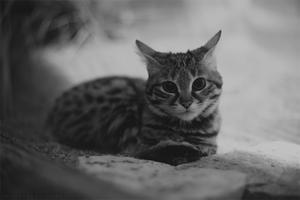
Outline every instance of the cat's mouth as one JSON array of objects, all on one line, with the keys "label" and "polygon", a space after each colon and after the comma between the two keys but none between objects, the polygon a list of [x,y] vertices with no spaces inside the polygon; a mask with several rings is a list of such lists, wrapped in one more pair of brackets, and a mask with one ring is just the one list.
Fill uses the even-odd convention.
[{"label": "cat's mouth", "polygon": [[194,111],[193,110],[188,108],[189,109],[186,109],[182,112],[178,114],[182,114],[180,115],[184,114],[183,115],[189,114],[193,114],[196,112]]},{"label": "cat's mouth", "polygon": [[193,118],[197,117],[198,114],[197,113],[192,111],[193,110],[187,109],[186,110],[177,114],[176,116],[181,119],[185,121],[189,121],[195,119]]}]

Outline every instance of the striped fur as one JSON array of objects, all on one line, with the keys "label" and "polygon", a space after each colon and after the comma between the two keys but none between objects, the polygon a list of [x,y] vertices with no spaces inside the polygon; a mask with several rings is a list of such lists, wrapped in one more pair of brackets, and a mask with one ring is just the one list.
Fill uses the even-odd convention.
[{"label": "striped fur", "polygon": [[[205,156],[214,154],[217,150],[216,138],[219,132],[221,121],[218,109],[219,100],[222,89],[222,79],[216,68],[216,64],[213,52],[220,37],[220,31],[204,46],[195,50],[184,53],[163,53],[157,52],[143,43],[137,41],[138,48],[143,59],[146,63],[149,76],[148,81],[124,77],[108,77],[99,79],[82,84],[64,93],[56,102],[54,107],[49,116],[47,125],[58,141],[75,147],[96,149],[105,153],[119,153],[146,159],[150,159],[175,165],[193,161]],[[202,90],[196,90],[193,85],[195,80],[201,78],[206,81]],[[164,84],[168,81],[176,85],[176,92],[168,92]]]}]

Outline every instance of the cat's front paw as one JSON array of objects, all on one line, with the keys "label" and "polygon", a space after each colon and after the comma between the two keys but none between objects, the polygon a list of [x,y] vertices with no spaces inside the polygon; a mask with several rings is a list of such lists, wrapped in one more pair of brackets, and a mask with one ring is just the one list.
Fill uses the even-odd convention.
[{"label": "cat's front paw", "polygon": [[180,144],[176,144],[160,145],[148,148],[148,149],[143,151],[142,153],[138,155],[139,158],[144,159],[156,161],[166,163],[174,166],[178,165],[195,161],[206,155],[206,153],[203,154],[199,149],[193,146],[184,144]]},{"label": "cat's front paw", "polygon": [[217,153],[217,146],[211,145],[204,145],[197,147],[198,148],[202,155],[201,157],[209,156],[213,155]]}]

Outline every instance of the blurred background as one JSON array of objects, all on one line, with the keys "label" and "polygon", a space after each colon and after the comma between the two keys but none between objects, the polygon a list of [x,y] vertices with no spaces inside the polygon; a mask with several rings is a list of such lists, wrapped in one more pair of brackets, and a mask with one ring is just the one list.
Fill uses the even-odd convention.
[{"label": "blurred background", "polygon": [[269,141],[280,140],[300,144],[300,0],[216,0],[103,0],[69,1],[31,1],[1,0],[1,83],[1,129],[10,134],[32,140],[41,140],[46,138],[43,129],[43,124],[55,98],[63,91],[87,80],[110,75],[122,75],[147,78],[146,68],[135,52],[135,39],[140,40],[158,51],[183,52],[203,46],[217,31],[222,30],[222,36],[217,48],[218,68],[224,82],[220,107],[223,123],[219,140],[220,152],[247,147]]}]

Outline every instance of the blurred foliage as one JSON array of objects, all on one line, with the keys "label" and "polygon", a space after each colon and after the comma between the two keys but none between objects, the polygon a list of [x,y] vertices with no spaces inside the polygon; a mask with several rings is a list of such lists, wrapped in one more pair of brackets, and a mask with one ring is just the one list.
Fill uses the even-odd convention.
[{"label": "blurred foliage", "polygon": [[21,60],[29,56],[30,52],[34,51],[35,49],[54,44],[64,44],[75,41],[81,30],[86,30],[89,34],[89,29],[88,25],[92,18],[88,8],[89,8],[89,2],[85,1],[55,0],[32,0],[28,1],[22,0],[0,0],[0,40],[1,44],[0,59],[1,69],[0,73],[1,94],[0,98],[1,102],[1,121],[10,115],[12,108],[12,89],[13,91],[11,79],[12,68]]},{"label": "blurred foliage", "polygon": [[43,46],[55,42],[67,41],[73,40],[76,35],[88,22],[88,18],[86,17],[87,3],[86,1],[42,1],[38,0],[28,1],[18,1],[11,0],[7,1],[1,1],[1,28],[6,29],[6,33],[11,39],[10,41],[12,46],[15,44],[23,44],[23,48],[29,48]]}]

